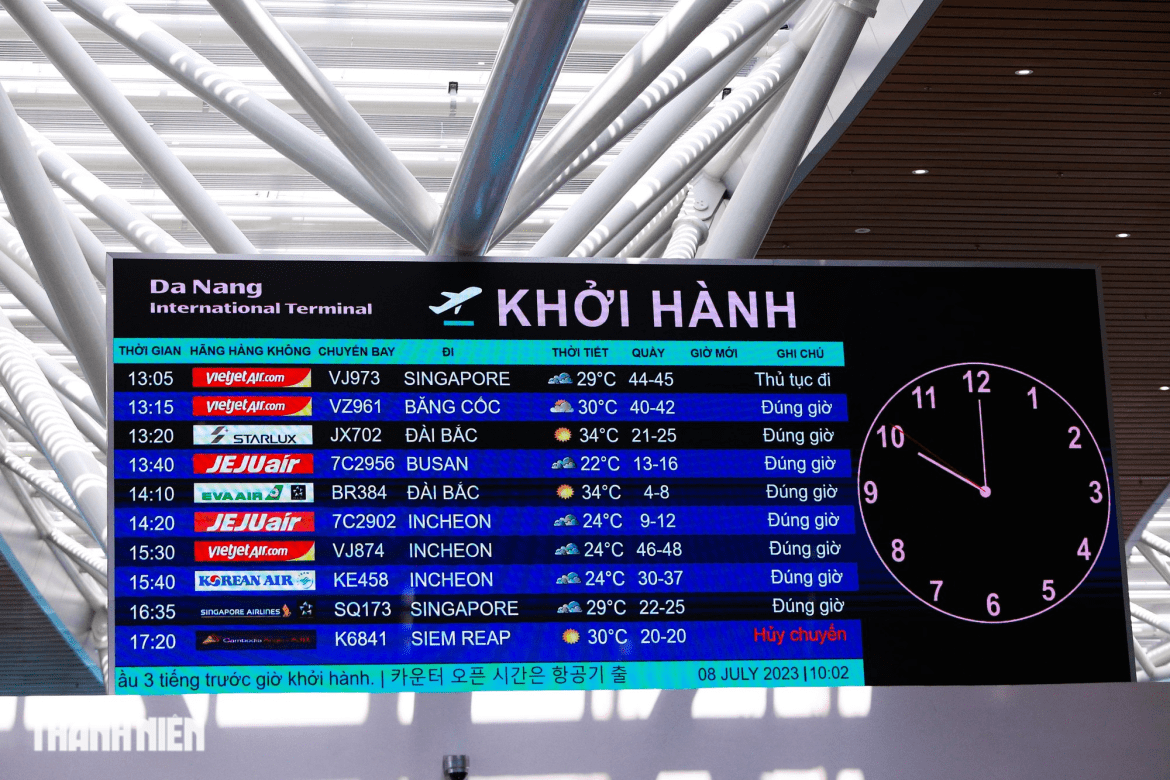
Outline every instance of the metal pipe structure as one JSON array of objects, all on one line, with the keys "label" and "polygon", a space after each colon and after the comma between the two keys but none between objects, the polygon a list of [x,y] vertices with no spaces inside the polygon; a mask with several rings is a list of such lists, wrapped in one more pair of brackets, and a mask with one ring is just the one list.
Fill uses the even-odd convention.
[{"label": "metal pipe structure", "polygon": [[440,208],[419,182],[377,136],[373,130],[297,44],[257,0],[208,0],[214,8],[322,129],[338,148],[397,214],[410,232],[407,238],[417,245],[426,244],[434,234]]},{"label": "metal pipe structure", "polygon": [[[83,255],[64,215],[64,209],[53,190],[6,94],[0,94],[0,190],[36,268],[41,282],[69,338],[70,344],[99,403],[104,406],[106,392],[105,371],[105,306]],[[24,417],[38,434],[37,426],[17,401]],[[103,498],[101,518],[105,517]],[[71,476],[80,478],[81,470]]]},{"label": "metal pipe structure", "polygon": [[35,279],[37,278],[35,268],[25,248],[18,231],[7,222],[0,218],[0,252],[12,259],[19,267]]},{"label": "metal pipe structure", "polygon": [[37,319],[64,344],[69,345],[69,339],[44,289],[37,283],[35,279],[13,260],[6,256],[0,256],[0,281],[28,310]]},{"label": "metal pipe structure", "polygon": [[144,252],[174,253],[188,251],[184,246],[146,216],[63,152],[23,119],[21,123],[36,154],[49,178],[100,219]]},{"label": "metal pipe structure", "polygon": [[61,488],[37,470],[13,453],[5,446],[0,452],[0,465],[7,469],[38,490],[45,498],[56,506],[59,510],[87,533],[91,531],[86,527],[84,518],[73,503]]},{"label": "metal pipe structure", "polygon": [[155,132],[41,0],[0,0],[3,6],[70,84],[110,129],[216,252],[242,254],[255,253],[256,249],[192,175],[178,160],[164,141]]},{"label": "metal pipe structure", "polygon": [[[653,111],[705,71],[701,65],[680,64],[670,68],[672,79],[660,74],[681,54],[707,56],[707,69],[731,50],[738,39],[734,33],[718,37],[704,31],[731,0],[680,0],[609,72],[578,104],[549,131],[525,158],[495,235],[497,239],[510,232],[576,172],[603,153],[638,124]],[[757,10],[761,4],[746,3],[731,15],[742,28],[731,27],[726,20],[719,27],[741,33],[744,38],[755,31],[750,19],[742,19],[745,9]],[[703,45],[714,38],[723,47]],[[765,0],[781,5],[792,0]],[[769,18],[764,12],[757,25]],[[655,88],[648,93],[643,91],[653,83]],[[571,163],[575,170],[565,171]],[[640,97],[635,107],[630,104]]]},{"label": "metal pipe structure", "polygon": [[39,346],[22,336],[27,348],[51,386],[60,394],[68,398],[101,425],[105,426],[105,410],[99,406],[91,391],[90,387]]},{"label": "metal pipe structure", "polygon": [[794,76],[804,59],[804,51],[789,42],[741,86],[720,102],[719,107],[698,123],[666,152],[622,199],[597,225],[573,252],[570,256],[612,256],[652,218],[660,206],[653,205],[669,198],[682,187],[738,132],[778,89]]},{"label": "metal pipe structure", "polygon": [[7,398],[0,398],[0,418],[7,424],[23,439],[35,448],[40,446],[32,432],[28,429],[16,408],[10,404]]},{"label": "metal pipe structure", "polygon": [[623,258],[649,256],[644,253],[655,246],[664,235],[668,234],[674,220],[683,206],[688,194],[685,189],[679,191],[671,201],[657,213],[653,220],[626,245],[618,255]]},{"label": "metal pipe structure", "polygon": [[678,259],[689,259],[695,257],[696,250],[706,237],[708,233],[708,227],[701,217],[696,216],[694,194],[692,189],[678,217],[672,225],[672,235],[663,256],[667,258]]},{"label": "metal pipe structure", "polygon": [[678,137],[768,39],[782,22],[774,20],[771,24],[745,40],[734,52],[712,68],[656,114],[622,152],[594,181],[568,210],[549,228],[528,253],[531,257],[563,257],[581,242],[602,217],[619,202],[623,195],[658,159],[663,149]]},{"label": "metal pipe structure", "polygon": [[103,453],[108,453],[108,444],[105,429],[101,426],[66,395],[57,390],[58,399],[82,436],[92,443]]},{"label": "metal pipe structure", "polygon": [[755,257],[773,220],[819,120],[867,19],[875,15],[878,0],[839,0],[830,10],[820,33],[811,45],[805,63],[764,135],[750,167],[744,173],[720,223],[711,233],[703,252],[704,257],[713,258]]},{"label": "metal pipe structure", "polygon": [[[336,148],[258,94],[127,6],[113,0],[64,0],[63,4],[236,122],[391,229],[410,240],[410,228]],[[426,243],[417,246],[425,250]]]},{"label": "metal pipe structure", "polygon": [[473,256],[485,253],[521,164],[587,5],[587,0],[518,0],[493,68],[448,193],[428,255]]},{"label": "metal pipe structure", "polygon": [[64,211],[66,219],[84,257],[86,264],[95,278],[104,282],[106,271],[106,248],[102,243],[74,212],[65,206]]}]

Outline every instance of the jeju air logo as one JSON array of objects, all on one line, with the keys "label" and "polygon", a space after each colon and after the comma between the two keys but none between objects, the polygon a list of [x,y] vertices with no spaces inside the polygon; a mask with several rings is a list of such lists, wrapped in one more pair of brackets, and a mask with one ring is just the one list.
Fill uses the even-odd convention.
[{"label": "jeju air logo", "polygon": [[251,533],[270,533],[311,532],[315,530],[315,519],[314,512],[261,512],[195,512],[194,517],[194,531],[198,533],[240,532]]},{"label": "jeju air logo", "polygon": [[193,459],[193,470],[195,474],[313,474],[313,455],[309,453],[281,454],[246,454],[194,454]]},{"label": "jeju air logo", "polygon": [[194,396],[193,401],[193,414],[197,417],[215,416],[260,417],[278,417],[297,416],[308,417],[312,415],[312,397],[282,396]]},{"label": "jeju air logo", "polygon": [[311,387],[311,368],[254,368],[232,367],[230,368],[193,368],[192,387],[199,388],[305,388]]}]

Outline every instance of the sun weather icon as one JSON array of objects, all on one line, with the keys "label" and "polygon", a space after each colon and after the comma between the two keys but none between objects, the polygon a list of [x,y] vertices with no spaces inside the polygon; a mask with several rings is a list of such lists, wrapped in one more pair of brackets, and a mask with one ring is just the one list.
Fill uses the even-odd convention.
[{"label": "sun weather icon", "polygon": [[562,638],[565,643],[572,645],[578,643],[580,639],[580,633],[575,629],[570,628],[565,630],[562,634]]},{"label": "sun weather icon", "polygon": [[572,431],[568,428],[562,427],[554,430],[554,437],[556,441],[564,443],[570,441],[572,438]]},{"label": "sun weather icon", "polygon": [[573,487],[567,484],[562,484],[556,488],[556,495],[560,498],[566,500],[571,499],[575,493]]}]

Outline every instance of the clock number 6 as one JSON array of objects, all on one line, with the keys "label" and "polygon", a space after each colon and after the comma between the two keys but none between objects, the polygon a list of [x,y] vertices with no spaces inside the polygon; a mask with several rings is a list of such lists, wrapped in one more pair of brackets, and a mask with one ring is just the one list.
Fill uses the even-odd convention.
[{"label": "clock number 6", "polygon": [[1102,487],[1099,481],[1094,480],[1089,483],[1089,486],[1094,490],[1094,495],[1090,497],[1090,501],[1095,504],[1101,503],[1104,497],[1102,491]]},{"label": "clock number 6", "polygon": [[875,482],[871,481],[867,481],[863,487],[866,503],[872,504],[876,503],[878,496],[878,490]]},{"label": "clock number 6", "polygon": [[994,593],[990,593],[987,598],[986,603],[987,611],[990,616],[995,617],[999,615],[1001,610],[998,600],[998,594]]},{"label": "clock number 6", "polygon": [[963,376],[968,385],[968,392],[990,393],[989,383],[990,377],[989,372],[985,371],[980,371],[976,373],[974,379],[982,379],[976,390],[973,379],[972,371],[968,370]]}]

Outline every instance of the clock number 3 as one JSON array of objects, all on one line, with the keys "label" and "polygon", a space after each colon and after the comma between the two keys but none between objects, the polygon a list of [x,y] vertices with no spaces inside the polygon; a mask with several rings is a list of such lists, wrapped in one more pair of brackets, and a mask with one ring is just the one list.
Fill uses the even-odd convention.
[{"label": "clock number 3", "polygon": [[1103,499],[1102,487],[1099,481],[1094,480],[1089,483],[1090,488],[1092,488],[1094,493],[1090,498],[1090,501],[1095,504],[1099,504]]}]

